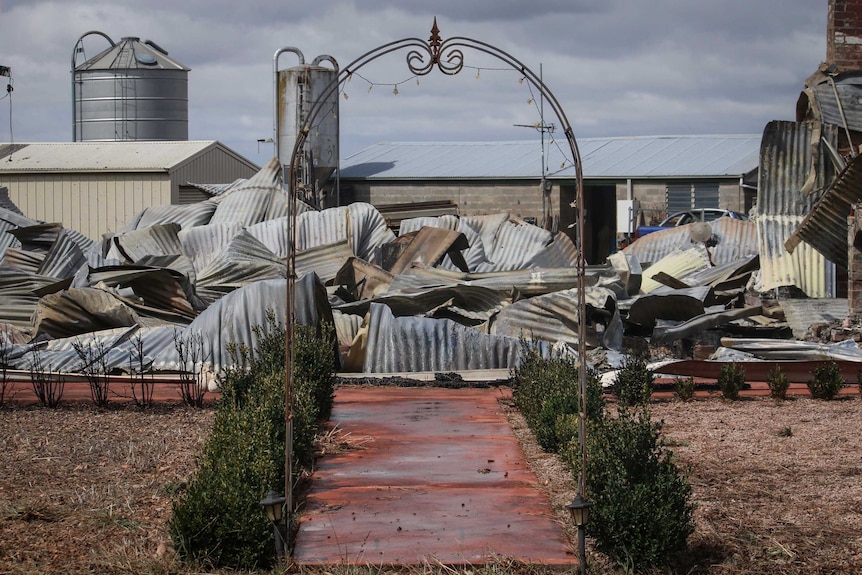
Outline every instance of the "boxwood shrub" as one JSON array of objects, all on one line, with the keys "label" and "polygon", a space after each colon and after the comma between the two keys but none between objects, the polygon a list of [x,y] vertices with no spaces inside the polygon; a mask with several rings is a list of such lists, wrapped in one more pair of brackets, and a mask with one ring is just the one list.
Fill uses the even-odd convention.
[{"label": "boxwood shrub", "polygon": [[[228,371],[220,382],[222,396],[217,406],[212,432],[198,460],[198,469],[181,498],[174,503],[169,528],[176,550],[183,560],[211,568],[252,569],[269,566],[274,558],[272,526],[258,505],[270,488],[283,493],[285,448],[284,385],[285,332],[270,315],[266,324],[256,328],[260,343],[254,353],[247,349],[233,348],[233,353],[240,367]],[[332,405],[334,358],[332,337],[318,337],[312,328],[296,326],[294,437],[294,462],[298,466],[311,464],[314,437],[320,420],[328,415]]]}]

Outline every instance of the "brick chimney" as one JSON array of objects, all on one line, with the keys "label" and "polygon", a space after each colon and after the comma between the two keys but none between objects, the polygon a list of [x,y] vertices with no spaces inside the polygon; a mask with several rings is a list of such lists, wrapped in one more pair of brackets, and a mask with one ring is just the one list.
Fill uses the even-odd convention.
[{"label": "brick chimney", "polygon": [[862,0],[828,0],[827,30],[827,62],[836,65],[838,73],[850,70],[862,70]]}]

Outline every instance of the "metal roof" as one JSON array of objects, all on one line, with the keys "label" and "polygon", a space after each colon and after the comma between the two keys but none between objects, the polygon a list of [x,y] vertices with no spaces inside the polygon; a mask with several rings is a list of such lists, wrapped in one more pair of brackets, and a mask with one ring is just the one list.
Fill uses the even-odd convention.
[{"label": "metal roof", "polygon": [[[663,136],[589,138],[578,139],[578,145],[586,178],[627,178],[738,177],[749,173],[758,167],[761,135],[739,135]],[[537,140],[494,142],[396,142],[375,144],[343,160],[341,167],[341,178],[378,180],[395,179],[501,179],[540,178],[542,174],[541,148]],[[574,178],[571,153],[565,140],[560,138],[546,146],[547,176],[555,178]]]},{"label": "metal roof", "polygon": [[150,40],[141,41],[136,37],[124,37],[116,44],[76,67],[75,71],[91,71],[137,69],[152,69],[190,71],[190,69],[168,55],[166,51]]},{"label": "metal roof", "polygon": [[99,142],[29,143],[24,147],[16,150],[10,155],[8,150],[0,154],[0,173],[92,171],[153,172],[169,172],[195,157],[217,146],[225,147],[217,141],[137,141],[133,142]]}]

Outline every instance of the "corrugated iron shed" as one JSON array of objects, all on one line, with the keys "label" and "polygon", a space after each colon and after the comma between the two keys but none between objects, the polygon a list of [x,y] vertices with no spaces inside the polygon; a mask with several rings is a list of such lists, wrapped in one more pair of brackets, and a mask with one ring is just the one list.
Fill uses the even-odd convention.
[{"label": "corrugated iron shed", "polygon": [[[586,178],[651,178],[741,176],[756,170],[761,137],[757,135],[707,135],[703,136],[665,136],[586,138],[577,140]],[[375,144],[343,160],[341,170],[341,179],[383,180],[388,179],[509,179],[541,177],[541,150],[533,140],[498,142],[396,142]],[[570,154],[565,141],[548,146],[546,161],[552,170],[561,166]],[[550,178],[574,178],[574,170],[570,160],[565,168],[552,171]]]},{"label": "corrugated iron shed", "polygon": [[803,241],[809,244],[831,261],[845,268],[848,268],[848,240],[847,219],[850,215],[852,206],[862,200],[862,156],[857,156],[845,168],[833,184],[819,200],[817,204],[805,218],[800,226],[786,244],[788,250],[793,250]]},{"label": "corrugated iron shed", "polygon": [[822,191],[834,178],[834,170],[822,140],[834,148],[838,142],[836,126],[814,122],[773,121],[768,124],[764,131],[760,162],[757,224],[761,269],[761,290],[765,291],[784,286],[796,286],[810,297],[829,297],[831,289],[827,284],[826,259],[810,246],[802,244],[791,255],[785,247],[785,243],[797,229],[805,217],[813,208]]},{"label": "corrugated iron shed", "polygon": [[[223,145],[216,141],[130,141],[128,142],[95,142],[29,143],[4,160],[0,166],[0,174],[39,171],[46,172],[87,171],[146,171],[169,172],[179,167],[199,155],[219,146],[227,150]],[[249,162],[250,168],[255,166]]]},{"label": "corrugated iron shed", "polygon": [[107,233],[123,229],[138,214],[147,208],[180,203],[180,189],[192,181],[231,181],[254,176],[259,170],[258,166],[216,141],[141,141],[137,142],[80,142],[27,144],[10,154],[11,147],[0,148],[0,186],[7,187],[11,201],[29,218],[46,222],[60,222],[92,239],[96,239]]}]

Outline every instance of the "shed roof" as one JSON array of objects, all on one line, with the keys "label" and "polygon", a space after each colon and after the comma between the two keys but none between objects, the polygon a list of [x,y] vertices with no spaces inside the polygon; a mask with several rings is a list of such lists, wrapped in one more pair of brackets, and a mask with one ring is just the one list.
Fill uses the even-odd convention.
[{"label": "shed roof", "polygon": [[216,141],[128,141],[123,142],[88,142],[36,143],[8,145],[0,144],[0,173],[43,172],[80,172],[103,171],[130,172],[170,172],[216,147],[256,168],[253,163]]},{"label": "shed roof", "polygon": [[[761,135],[741,135],[655,136],[588,138],[577,139],[585,178],[693,178],[737,177],[750,173],[758,167]],[[343,160],[341,167],[341,179],[396,180],[423,179],[539,179],[542,174],[542,154],[539,140],[482,142],[396,142],[375,144]],[[546,145],[547,176],[554,178],[575,178],[570,149],[564,138],[559,138]]]}]

